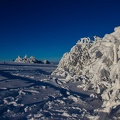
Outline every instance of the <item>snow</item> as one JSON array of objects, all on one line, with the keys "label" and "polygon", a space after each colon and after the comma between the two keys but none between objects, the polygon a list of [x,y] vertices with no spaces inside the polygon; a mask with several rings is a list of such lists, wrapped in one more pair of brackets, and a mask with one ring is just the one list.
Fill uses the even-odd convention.
[{"label": "snow", "polygon": [[0,118],[5,120],[12,119],[43,120],[78,120],[119,120],[120,118],[120,56],[120,27],[116,27],[113,33],[105,35],[103,38],[97,37],[99,36],[94,36],[94,41],[91,41],[89,37],[85,38],[81,38],[72,49],[68,52],[64,54],[58,65],[54,64],[38,64],[35,62],[31,62],[37,59],[33,57],[28,58],[26,55],[24,58],[18,57],[16,62],[10,62],[0,63]]},{"label": "snow", "polygon": [[[9,119],[29,119],[27,120],[34,119],[46,120],[59,119],[63,120],[66,119],[87,119],[87,116],[95,116],[88,112],[88,111],[94,109],[92,110],[96,109],[89,104],[94,104],[94,102],[92,103],[88,103],[83,100],[87,99],[86,100],[90,98],[89,96],[91,93],[86,93],[77,89],[78,82],[77,84],[72,81],[67,83],[61,82],[61,78],[63,82],[63,78],[55,76],[51,76],[51,73],[55,70],[57,66],[55,65],[48,64],[48,65],[43,64],[39,64],[15,63],[7,62],[9,63],[0,63],[0,115],[0,119],[8,120]],[[95,100],[95,104],[99,105],[98,104]],[[87,97],[86,99],[86,94],[88,94]]]}]

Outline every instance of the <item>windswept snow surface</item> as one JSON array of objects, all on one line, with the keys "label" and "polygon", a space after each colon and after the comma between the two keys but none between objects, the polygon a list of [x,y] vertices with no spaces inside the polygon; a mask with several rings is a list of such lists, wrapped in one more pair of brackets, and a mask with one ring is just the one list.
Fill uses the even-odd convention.
[{"label": "windswept snow surface", "polygon": [[99,108],[102,104],[102,102],[99,98],[95,97],[90,97],[90,94],[93,94],[93,96],[95,96],[93,91],[88,91],[86,92],[77,86],[81,84],[81,81],[72,81],[72,79],[66,83],[64,83],[63,77],[61,77],[51,76],[51,73],[56,69],[57,65],[52,64],[54,65],[48,64],[50,65],[38,64],[12,63],[8,62],[10,63],[0,63],[0,120],[54,120],[97,120],[101,119],[100,117],[102,116],[102,119],[107,119],[110,117],[106,114],[100,113],[94,110]]}]

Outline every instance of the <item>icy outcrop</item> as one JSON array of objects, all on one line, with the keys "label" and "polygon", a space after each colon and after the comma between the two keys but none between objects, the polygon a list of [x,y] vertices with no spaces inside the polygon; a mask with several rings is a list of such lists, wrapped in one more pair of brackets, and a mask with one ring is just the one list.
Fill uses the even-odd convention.
[{"label": "icy outcrop", "polygon": [[32,55],[29,59],[27,56],[26,54],[23,59],[21,56],[18,56],[18,58],[16,58],[15,62],[24,63],[44,63],[42,61],[38,60],[33,56]]},{"label": "icy outcrop", "polygon": [[70,51],[70,52],[64,54],[62,58],[59,63],[58,67],[57,68],[52,74],[53,75],[63,76],[70,79],[76,79],[76,76],[84,78],[82,81],[81,87],[85,90],[91,89],[92,87],[96,93],[101,95],[103,102],[102,109],[99,111],[110,113],[112,109],[114,109],[118,106],[120,105],[120,27],[116,27],[113,33],[109,34],[107,34],[102,38],[95,36],[93,41],[90,40],[90,38],[82,38],[77,42],[75,46],[74,45]]}]

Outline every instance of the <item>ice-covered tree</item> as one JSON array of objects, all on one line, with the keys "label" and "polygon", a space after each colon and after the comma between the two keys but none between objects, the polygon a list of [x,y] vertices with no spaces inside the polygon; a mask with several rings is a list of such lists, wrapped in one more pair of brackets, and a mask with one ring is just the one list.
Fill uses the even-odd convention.
[{"label": "ice-covered tree", "polygon": [[85,76],[82,78],[86,78],[87,79],[83,79],[83,81],[81,85],[82,86],[84,90],[88,90],[91,85],[95,92],[101,95],[103,102],[102,109],[99,111],[103,111],[109,113],[110,113],[112,109],[116,108],[120,103],[120,27],[116,27],[113,33],[109,34],[107,34],[102,38],[95,36],[94,35],[94,40],[92,41],[88,38],[82,38],[77,42],[75,46],[74,45],[70,51],[70,52],[64,54],[58,65],[57,69],[52,73],[52,75],[56,75],[63,76],[70,79],[72,78],[76,78],[76,75],[82,77],[80,76]]}]

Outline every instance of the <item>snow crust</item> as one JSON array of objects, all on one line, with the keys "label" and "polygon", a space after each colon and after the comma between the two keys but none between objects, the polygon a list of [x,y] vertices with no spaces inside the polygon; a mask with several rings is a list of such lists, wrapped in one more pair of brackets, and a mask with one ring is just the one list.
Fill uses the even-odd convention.
[{"label": "snow crust", "polygon": [[120,105],[120,26],[115,28],[113,33],[107,34],[102,38],[95,36],[94,35],[94,40],[90,40],[90,38],[81,38],[76,44],[76,45],[71,48],[70,52],[65,53],[60,61],[58,66],[54,72],[53,71],[52,75],[63,76],[61,77],[66,77],[65,81],[67,82],[71,79],[75,79],[74,80],[83,78],[82,79],[82,84],[78,86],[81,87],[86,91],[90,89],[92,89],[98,94],[102,97],[103,104],[99,110],[100,111],[109,113],[118,106]]}]

